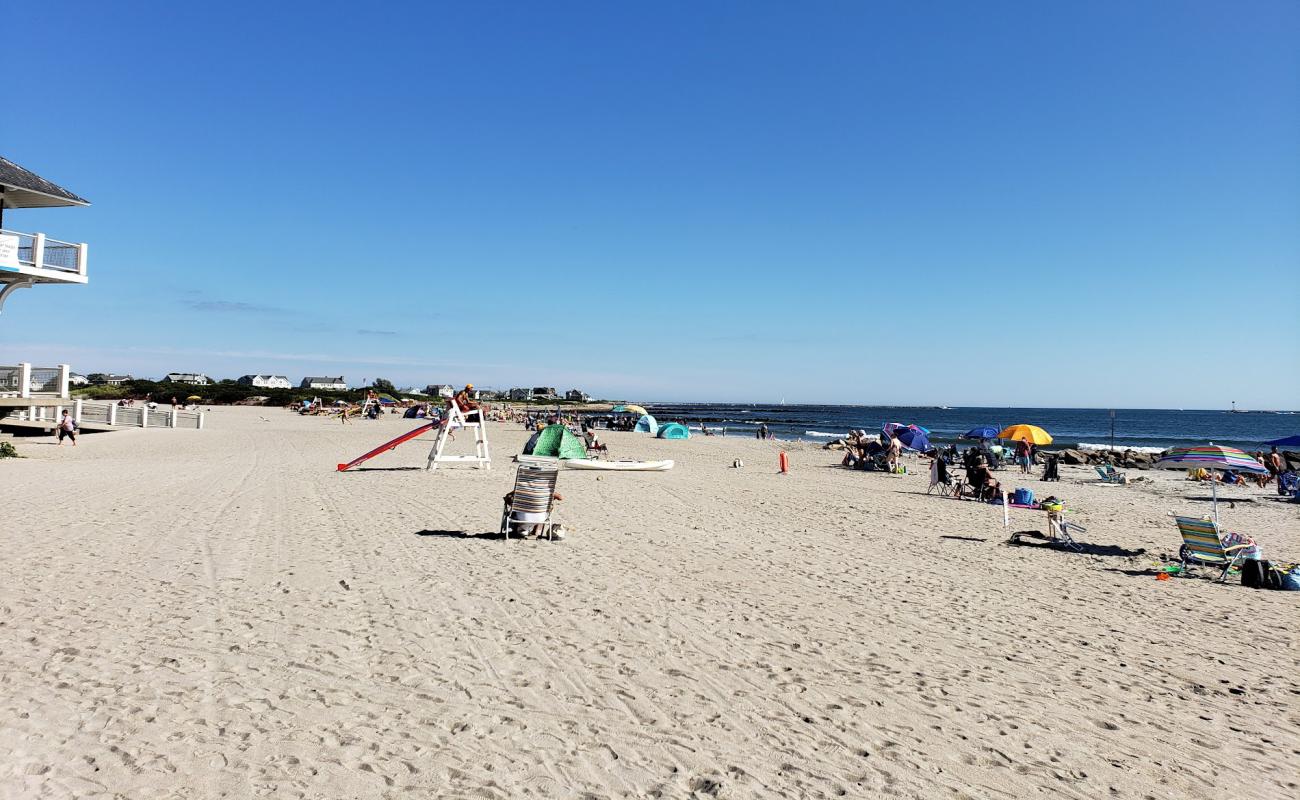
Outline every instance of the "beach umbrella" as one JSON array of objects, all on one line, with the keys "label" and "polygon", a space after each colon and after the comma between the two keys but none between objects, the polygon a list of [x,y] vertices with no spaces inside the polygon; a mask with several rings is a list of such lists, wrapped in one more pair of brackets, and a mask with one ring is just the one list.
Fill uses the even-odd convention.
[{"label": "beach umbrella", "polygon": [[918,426],[910,426],[898,430],[896,435],[902,445],[907,448],[921,452],[925,452],[931,449],[931,445],[926,432]]},{"label": "beach umbrella", "polygon": [[187,401],[198,401],[202,399],[200,396],[196,395],[192,395],[187,397]]},{"label": "beach umbrella", "polygon": [[1027,441],[1036,445],[1047,445],[1052,443],[1053,439],[1046,431],[1039,427],[1027,424],[1018,424],[1009,426],[996,434],[996,438],[1022,441]]},{"label": "beach umbrella", "polygon": [[1270,441],[1264,442],[1264,445],[1282,447],[1291,447],[1300,446],[1300,435],[1294,435]]},{"label": "beach umbrella", "polygon": [[906,424],[899,422],[887,422],[882,425],[881,431],[890,436],[896,435],[896,431],[904,430],[908,427]]},{"label": "beach umbrella", "polygon": [[[1165,452],[1154,465],[1156,468],[1171,469],[1205,468],[1213,472],[1217,470],[1232,470],[1259,474],[1267,472],[1267,468],[1248,454],[1237,448],[1209,445],[1180,448],[1173,448]],[[1214,520],[1218,523],[1217,506],[1217,481],[1211,479]]]},{"label": "beach umbrella", "polygon": [[998,428],[986,425],[977,427],[970,430],[963,434],[961,438],[984,440],[996,438],[998,433]]}]

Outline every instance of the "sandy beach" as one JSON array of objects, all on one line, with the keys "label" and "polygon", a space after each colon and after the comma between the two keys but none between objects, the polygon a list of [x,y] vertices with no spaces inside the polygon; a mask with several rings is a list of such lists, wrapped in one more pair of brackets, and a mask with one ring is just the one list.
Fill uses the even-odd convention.
[{"label": "sandy beach", "polygon": [[[607,433],[612,458],[675,459],[676,469],[663,474],[560,473],[560,518],[571,533],[563,543],[496,539],[501,503],[526,434],[517,424],[492,425],[493,468],[423,470],[427,437],[340,475],[333,468],[415,425],[396,416],[346,425],[274,409],[213,408],[204,431],[138,430],[84,436],[75,450],[49,438],[17,440],[23,459],[0,460],[0,480],[8,489],[0,538],[0,798],[206,798],[559,797],[1278,798],[1300,794],[1300,650],[1296,642],[1297,596],[1196,579],[1154,580],[1151,565],[1178,552],[1179,536],[1167,513],[1209,513],[1208,492],[1174,473],[1146,472],[1140,486],[1101,487],[1090,470],[1065,466],[1059,485],[1000,472],[1004,483],[1066,498],[1087,552],[1005,544],[1001,508],[926,495],[926,475],[849,472],[819,446],[716,437],[670,443],[635,434]],[[1268,558],[1300,559],[1300,513],[1265,490],[1231,489],[1220,509],[1224,522],[1257,538]],[[1016,511],[1012,530],[1045,529],[1041,513]],[[791,474],[776,474],[779,449],[790,452]]]}]

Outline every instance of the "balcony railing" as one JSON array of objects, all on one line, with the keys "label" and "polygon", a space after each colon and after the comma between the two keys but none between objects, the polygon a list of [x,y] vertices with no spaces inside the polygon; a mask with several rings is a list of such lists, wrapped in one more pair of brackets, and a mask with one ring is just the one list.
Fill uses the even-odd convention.
[{"label": "balcony railing", "polygon": [[68,389],[70,370],[67,364],[54,367],[43,367],[33,366],[28,362],[10,366],[0,365],[0,397],[17,397],[26,398],[50,395],[61,398],[70,397]]},{"label": "balcony railing", "polygon": [[87,245],[83,243],[72,243],[50,238],[41,233],[27,233],[0,229],[0,234],[18,239],[17,258],[19,271],[39,275],[28,270],[39,270],[66,275],[68,280],[75,280],[77,276],[84,279],[86,275]]}]

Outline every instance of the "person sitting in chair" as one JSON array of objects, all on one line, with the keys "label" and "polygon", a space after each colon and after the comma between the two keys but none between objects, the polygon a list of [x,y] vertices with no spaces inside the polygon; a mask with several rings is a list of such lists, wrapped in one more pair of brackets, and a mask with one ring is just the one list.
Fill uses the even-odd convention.
[{"label": "person sitting in chair", "polygon": [[967,482],[971,485],[974,496],[980,500],[991,500],[1000,493],[1000,485],[984,460],[980,459],[974,468],[967,473]]},{"label": "person sitting in chair", "polygon": [[473,384],[466,384],[465,388],[455,394],[452,400],[464,415],[467,422],[482,422],[482,413],[477,404],[470,396],[474,389]]}]

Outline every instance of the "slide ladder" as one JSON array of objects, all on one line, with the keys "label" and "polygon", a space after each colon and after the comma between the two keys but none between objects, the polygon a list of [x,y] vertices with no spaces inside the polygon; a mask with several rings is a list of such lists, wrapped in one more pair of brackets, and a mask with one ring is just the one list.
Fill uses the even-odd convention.
[{"label": "slide ladder", "polygon": [[[474,411],[476,421],[467,421],[465,416],[453,399],[443,416],[443,422],[433,447],[429,453],[426,468],[428,470],[436,469],[439,463],[471,463],[478,467],[490,470],[490,454],[487,436],[486,423],[483,418],[481,410]],[[473,430],[475,435],[475,455],[452,456],[444,454],[445,444],[457,428],[464,430]]]}]

